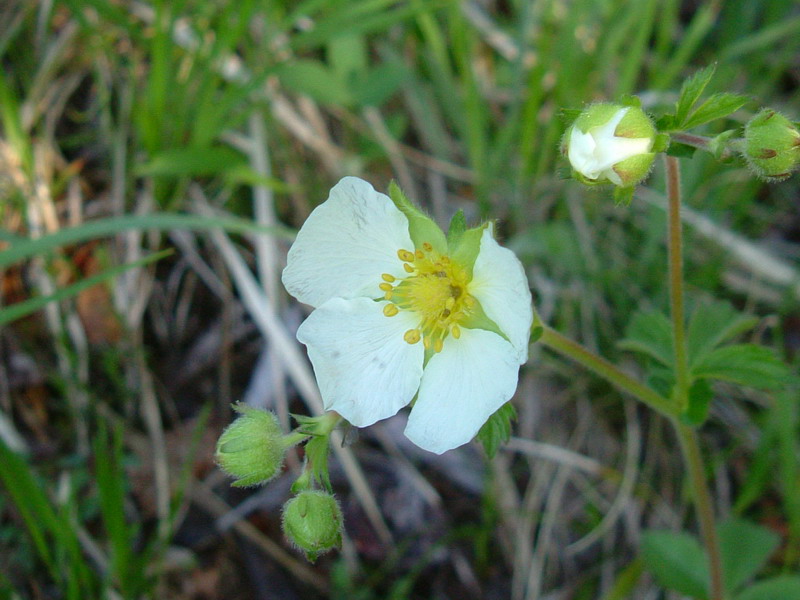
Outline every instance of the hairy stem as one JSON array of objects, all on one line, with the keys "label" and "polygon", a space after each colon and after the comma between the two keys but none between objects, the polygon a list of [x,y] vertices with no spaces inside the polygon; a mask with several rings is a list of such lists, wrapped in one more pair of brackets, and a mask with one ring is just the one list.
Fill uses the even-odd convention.
[{"label": "hairy stem", "polygon": [[650,388],[642,384],[620,370],[613,364],[547,326],[542,324],[543,332],[538,341],[553,350],[577,362],[598,375],[622,391],[626,392],[663,415],[674,417],[676,413],[673,403]]},{"label": "hairy stem", "polygon": [[685,463],[689,471],[695,507],[701,532],[708,555],[711,581],[710,600],[724,600],[724,591],[719,544],[715,524],[714,510],[706,480],[702,457],[695,429],[674,420],[674,424],[680,443]]},{"label": "hairy stem", "polygon": [[[681,413],[685,411],[689,403],[689,372],[685,331],[682,247],[682,230],[680,218],[681,197],[679,164],[677,158],[664,155],[668,204],[668,239],[669,289],[672,324],[676,381],[674,397]],[[683,456],[691,478],[694,502],[709,561],[711,581],[710,600],[724,600],[724,593],[719,546],[716,533],[713,506],[706,482],[702,458],[695,430],[691,427],[674,420],[681,446]]]}]

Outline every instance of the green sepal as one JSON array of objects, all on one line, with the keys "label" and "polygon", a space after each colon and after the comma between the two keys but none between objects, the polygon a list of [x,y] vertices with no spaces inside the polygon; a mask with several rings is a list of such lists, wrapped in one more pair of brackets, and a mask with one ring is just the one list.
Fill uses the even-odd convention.
[{"label": "green sepal", "polygon": [[477,434],[476,439],[481,442],[489,459],[492,459],[496,454],[501,444],[507,443],[510,438],[512,428],[511,424],[517,417],[516,410],[511,402],[507,402],[491,416],[481,428]]},{"label": "green sepal", "polygon": [[669,135],[665,133],[659,133],[655,136],[653,145],[652,152],[657,153],[666,152],[669,148],[671,139]]},{"label": "green sepal", "polygon": [[[735,137],[739,133],[735,130],[727,130],[711,139],[708,145],[710,152],[714,155],[717,160],[722,160],[725,158],[725,154],[728,149],[728,142]],[[728,160],[732,159],[729,155]]]},{"label": "green sepal", "polygon": [[461,238],[466,230],[466,220],[462,210],[458,210],[453,216],[450,222],[446,236],[447,240],[448,248],[452,249],[458,246]]},{"label": "green sepal", "polygon": [[641,100],[638,96],[632,95],[624,95],[618,99],[620,105],[628,107],[641,108],[642,105]]},{"label": "green sepal", "polygon": [[430,217],[426,215],[407,198],[397,184],[393,180],[389,186],[389,197],[395,205],[406,217],[409,223],[409,234],[416,248],[421,248],[425,242],[430,243],[436,251],[442,254],[447,254],[447,239],[439,226]]},{"label": "green sepal", "polygon": [[559,110],[559,115],[562,121],[567,125],[571,124],[580,116],[583,111],[582,109],[575,109],[563,108]]},{"label": "green sepal", "polygon": [[464,269],[470,281],[472,278],[474,265],[480,250],[481,239],[484,231],[491,224],[485,223],[476,227],[463,231],[452,243],[448,237],[449,244],[448,253],[452,261]]},{"label": "green sepal", "polygon": [[713,393],[710,384],[705,380],[698,380],[693,383],[688,392],[688,405],[685,411],[681,416],[681,419],[685,424],[696,427],[702,425],[708,417],[713,396]]},{"label": "green sepal", "polygon": [[633,197],[635,188],[633,186],[627,187],[623,187],[615,186],[614,189],[613,196],[616,206],[623,206],[627,207],[631,204]]},{"label": "green sepal", "polygon": [[330,481],[328,465],[329,436],[317,436],[312,438],[305,444],[305,451],[306,461],[303,474],[296,480],[292,486],[291,491],[295,493],[311,488],[315,483],[331,493],[332,489]]},{"label": "green sepal", "polygon": [[544,328],[541,324],[534,323],[532,327],[529,340],[529,344],[537,343],[541,338],[544,332]]}]

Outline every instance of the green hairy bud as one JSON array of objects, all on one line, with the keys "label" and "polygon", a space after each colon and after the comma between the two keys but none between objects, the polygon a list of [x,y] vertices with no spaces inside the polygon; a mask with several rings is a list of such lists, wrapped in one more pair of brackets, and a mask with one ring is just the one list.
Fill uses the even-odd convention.
[{"label": "green hairy bud", "polygon": [[797,127],[783,115],[771,109],[764,108],[745,125],[745,138],[743,154],[750,167],[759,177],[771,181],[777,181],[785,179],[800,165],[800,132]]},{"label": "green hairy bud", "polygon": [[284,505],[283,514],[283,530],[287,539],[300,550],[304,551],[308,559],[313,561],[320,555],[341,545],[341,536],[343,520],[341,510],[334,496],[326,492],[315,490],[302,491]]},{"label": "green hairy bud", "polygon": [[562,143],[562,152],[569,160],[576,178],[586,184],[612,183],[618,187],[630,188],[642,181],[649,173],[655,157],[654,145],[657,132],[650,118],[637,106],[625,106],[618,104],[600,103],[589,106],[575,121],[565,134]]},{"label": "green hairy bud", "polygon": [[237,404],[232,407],[241,415],[224,430],[217,443],[215,458],[221,469],[238,480],[231,484],[236,487],[245,487],[263,484],[274,478],[282,469],[286,446],[282,432],[276,416],[270,412],[249,407],[242,404]]}]

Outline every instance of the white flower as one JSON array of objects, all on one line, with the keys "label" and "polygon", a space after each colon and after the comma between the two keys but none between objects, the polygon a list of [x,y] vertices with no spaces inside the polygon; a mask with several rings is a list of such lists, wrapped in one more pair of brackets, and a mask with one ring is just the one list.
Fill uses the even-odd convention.
[{"label": "white flower", "polygon": [[590,107],[580,116],[569,130],[565,140],[567,156],[574,170],[585,179],[587,183],[609,181],[618,186],[632,186],[642,180],[650,170],[654,157],[653,149],[655,130],[649,119],[641,109],[607,104],[597,104]]},{"label": "white flower", "polygon": [[493,237],[491,225],[469,230],[448,243],[442,231],[410,205],[398,208],[391,199],[356,177],[345,177],[331,191],[328,200],[315,209],[300,230],[289,254],[282,281],[292,296],[316,308],[297,331],[297,338],[307,346],[327,411],[335,410],[355,426],[364,427],[393,415],[416,398],[405,433],[418,446],[439,454],[470,441],[490,416],[512,397],[517,385],[519,366],[526,361],[532,314],[531,297],[523,267],[512,252],[499,246]]}]

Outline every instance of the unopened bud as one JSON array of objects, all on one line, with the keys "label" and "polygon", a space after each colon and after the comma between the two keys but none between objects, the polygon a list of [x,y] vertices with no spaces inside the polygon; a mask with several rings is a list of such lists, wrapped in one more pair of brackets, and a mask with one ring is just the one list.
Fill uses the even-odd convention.
[{"label": "unopened bud", "polygon": [[562,144],[562,152],[568,157],[577,179],[587,184],[611,183],[621,187],[633,187],[644,179],[651,169],[655,155],[653,148],[657,132],[650,118],[637,106],[625,106],[607,103],[599,103],[588,107],[575,121],[565,134]]},{"label": "unopened bud", "polygon": [[785,179],[800,165],[800,132],[797,127],[783,115],[773,110],[764,108],[745,125],[745,138],[743,154],[750,167],[758,176],[768,180],[777,181]]},{"label": "unopened bud", "polygon": [[215,458],[221,469],[238,480],[231,484],[236,487],[245,487],[263,484],[274,478],[282,469],[286,446],[282,432],[276,416],[270,412],[249,407],[243,404],[237,404],[232,407],[241,415],[224,430],[217,443]]},{"label": "unopened bud", "polygon": [[315,490],[302,491],[284,505],[283,514],[283,531],[288,540],[305,553],[308,559],[312,561],[316,560],[317,556],[341,545],[341,538],[343,519],[340,507],[334,496],[326,492]]}]

